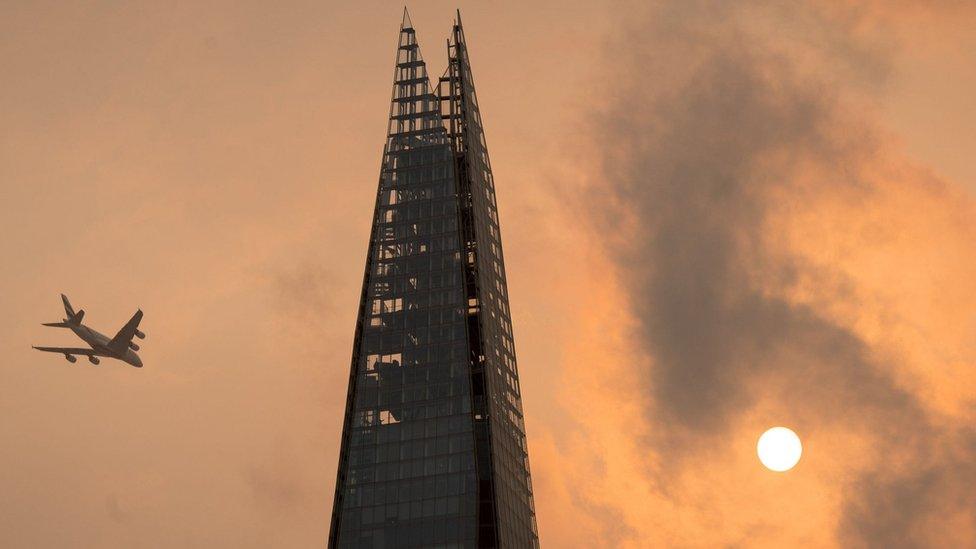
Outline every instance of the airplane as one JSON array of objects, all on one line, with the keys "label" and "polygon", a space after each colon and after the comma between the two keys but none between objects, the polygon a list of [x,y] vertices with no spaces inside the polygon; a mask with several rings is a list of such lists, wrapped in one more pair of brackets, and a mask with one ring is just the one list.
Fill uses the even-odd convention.
[{"label": "airplane", "polygon": [[113,358],[124,362],[139,369],[144,365],[135,351],[139,351],[139,346],[131,340],[134,336],[142,340],[147,336],[137,328],[144,314],[140,308],[112,339],[86,326],[81,323],[85,313],[83,309],[75,312],[66,296],[61,294],[62,299],[67,317],[61,322],[45,323],[41,325],[52,327],[69,328],[91,348],[31,347],[41,351],[63,354],[69,362],[74,363],[77,359],[74,355],[87,356],[89,361],[94,365],[100,364],[99,357]]}]

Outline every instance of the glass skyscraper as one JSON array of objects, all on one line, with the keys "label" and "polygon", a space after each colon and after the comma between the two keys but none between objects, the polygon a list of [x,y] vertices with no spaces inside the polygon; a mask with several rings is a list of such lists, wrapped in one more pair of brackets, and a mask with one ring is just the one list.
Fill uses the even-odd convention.
[{"label": "glass skyscraper", "polygon": [[399,35],[391,107],[356,328],[329,543],[330,548],[408,548],[531,548],[539,546],[493,179],[460,14],[448,40],[449,68],[432,86],[410,20],[405,11]]}]

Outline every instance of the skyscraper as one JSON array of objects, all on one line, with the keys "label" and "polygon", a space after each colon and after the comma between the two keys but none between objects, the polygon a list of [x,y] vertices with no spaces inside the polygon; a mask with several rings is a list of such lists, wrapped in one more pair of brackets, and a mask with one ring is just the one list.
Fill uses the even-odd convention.
[{"label": "skyscraper", "polygon": [[374,547],[530,548],[539,546],[493,179],[460,14],[448,41],[448,68],[435,87],[430,82],[409,17],[405,12],[399,35],[391,107],[355,335],[329,543],[330,547]]}]

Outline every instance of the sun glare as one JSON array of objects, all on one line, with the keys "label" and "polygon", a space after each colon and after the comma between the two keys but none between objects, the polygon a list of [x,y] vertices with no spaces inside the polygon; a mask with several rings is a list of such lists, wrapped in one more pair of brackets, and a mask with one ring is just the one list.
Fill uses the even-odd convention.
[{"label": "sun glare", "polygon": [[791,430],[785,427],[773,427],[764,432],[759,438],[757,446],[757,454],[763,465],[772,471],[783,472],[790,470],[798,463],[802,453],[802,447],[799,437]]}]

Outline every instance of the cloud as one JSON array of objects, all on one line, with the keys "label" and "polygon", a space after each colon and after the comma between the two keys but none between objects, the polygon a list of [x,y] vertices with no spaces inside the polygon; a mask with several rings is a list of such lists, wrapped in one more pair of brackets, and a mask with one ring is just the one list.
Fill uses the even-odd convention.
[{"label": "cloud", "polygon": [[333,308],[335,276],[327,267],[305,262],[277,272],[274,278],[275,302],[284,315],[300,322],[321,322],[324,317],[328,316]]},{"label": "cloud", "polygon": [[[629,35],[628,43],[641,46],[632,62],[657,69],[630,71],[633,80],[599,125],[601,142],[611,144],[605,166],[609,183],[599,191],[612,193],[611,217],[636,218],[626,240],[612,249],[631,288],[632,308],[641,321],[639,334],[655,357],[652,382],[657,410],[681,426],[705,432],[727,427],[733,413],[750,405],[748,380],[759,374],[784,374],[784,368],[801,368],[811,361],[819,365],[845,364],[829,380],[875,388],[880,381],[858,336],[818,315],[815,310],[766,293],[754,280],[756,269],[771,270],[788,279],[799,266],[767,245],[767,222],[774,196],[796,186],[796,167],[812,166],[825,173],[823,193],[835,186],[864,186],[849,170],[858,166],[860,151],[850,150],[833,136],[838,119],[836,99],[820,85],[798,73],[787,58],[742,33],[725,31],[728,19],[715,17],[716,37],[704,42],[699,39],[708,27],[700,18],[686,13],[680,19],[699,22],[697,32],[665,31],[665,48],[658,28]],[[687,58],[674,61],[674,68],[659,58],[678,46],[698,49],[692,72],[686,69]],[[889,387],[871,399],[903,399]]]},{"label": "cloud", "polygon": [[[615,78],[595,116],[592,146],[599,151],[599,173],[583,195],[588,209],[597,208],[593,230],[606,235],[604,251],[623,284],[622,304],[633,314],[638,386],[634,397],[644,411],[640,445],[630,454],[643,463],[644,481],[673,505],[661,511],[688,518],[699,512],[733,515],[739,512],[715,499],[694,499],[687,475],[701,466],[701,453],[736,438],[761,413],[795,422],[803,432],[829,434],[870,448],[844,474],[828,463],[817,488],[833,494],[838,515],[832,542],[847,546],[905,546],[973,543],[976,504],[958,484],[975,487],[972,435],[957,433],[966,418],[944,416],[920,388],[917,379],[940,363],[910,358],[911,347],[865,328],[870,322],[887,317],[891,334],[914,322],[907,297],[887,295],[863,264],[875,254],[887,257],[907,274],[922,268],[900,247],[927,236],[920,228],[957,209],[976,213],[969,198],[952,194],[925,172],[902,159],[868,108],[892,69],[894,45],[871,14],[839,4],[795,3],[788,11],[762,2],[661,2],[611,39],[608,66]],[[959,265],[943,272],[957,298],[972,298],[960,273],[973,272],[974,250],[963,247]],[[718,534],[724,543],[734,543],[745,530],[775,526],[759,512]],[[963,218],[932,244],[950,251],[972,231],[972,220]],[[920,196],[934,210],[916,213],[890,196],[901,193]],[[906,286],[908,296],[927,296],[937,276],[923,275]],[[681,540],[637,526],[636,541]],[[823,230],[812,242],[793,239],[813,227]],[[920,329],[938,333],[940,319],[929,319]],[[861,75],[858,85],[840,86],[853,72]],[[689,528],[689,540],[710,539],[714,531],[695,536]],[[971,358],[956,339],[954,351]],[[943,528],[967,520],[969,528]],[[927,221],[903,221],[914,214]]]}]

